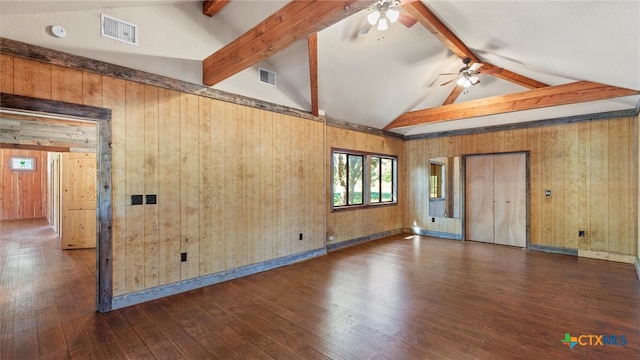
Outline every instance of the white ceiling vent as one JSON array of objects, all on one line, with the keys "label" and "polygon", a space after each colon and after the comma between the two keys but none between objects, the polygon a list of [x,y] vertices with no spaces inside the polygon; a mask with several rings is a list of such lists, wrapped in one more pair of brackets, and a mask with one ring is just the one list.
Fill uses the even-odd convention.
[{"label": "white ceiling vent", "polygon": [[114,18],[104,14],[101,14],[101,36],[109,38],[127,43],[133,45],[138,45],[138,30],[136,25]]},{"label": "white ceiling vent", "polygon": [[260,82],[274,86],[276,86],[276,73],[262,68],[259,68],[259,80]]}]

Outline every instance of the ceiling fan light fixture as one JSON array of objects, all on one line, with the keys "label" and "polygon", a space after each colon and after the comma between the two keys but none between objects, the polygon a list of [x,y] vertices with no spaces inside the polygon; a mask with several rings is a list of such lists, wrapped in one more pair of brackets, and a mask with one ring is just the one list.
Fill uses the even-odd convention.
[{"label": "ceiling fan light fixture", "polygon": [[388,9],[385,14],[391,23],[393,23],[397,21],[399,17],[399,11],[398,11],[394,9]]},{"label": "ceiling fan light fixture", "polygon": [[371,25],[375,25],[378,21],[381,15],[379,11],[377,10],[376,10],[372,12],[367,16],[367,20]]},{"label": "ceiling fan light fixture", "polygon": [[382,17],[378,22],[377,29],[381,31],[387,30],[389,28],[388,26],[387,19],[384,17]]},{"label": "ceiling fan light fixture", "polygon": [[466,87],[470,87],[471,85],[471,84],[470,80],[463,76],[460,76],[457,80],[457,84],[460,86]]}]

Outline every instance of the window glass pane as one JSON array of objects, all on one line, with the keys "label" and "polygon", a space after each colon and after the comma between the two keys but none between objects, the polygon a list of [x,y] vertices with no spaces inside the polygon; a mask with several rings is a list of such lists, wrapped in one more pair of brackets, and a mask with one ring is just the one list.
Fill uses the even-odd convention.
[{"label": "window glass pane", "polygon": [[380,158],[372,156],[371,159],[371,172],[370,176],[371,180],[371,185],[370,194],[372,203],[380,202]]},{"label": "window glass pane", "polygon": [[337,153],[333,153],[333,206],[342,206],[346,205],[346,186],[347,182],[346,178],[347,174],[346,167],[347,158],[346,154]]},{"label": "window glass pane", "polygon": [[12,171],[13,170],[35,170],[35,165],[34,158],[26,157],[12,157],[10,162]]},{"label": "window glass pane", "polygon": [[383,202],[388,202],[393,201],[393,159],[386,159],[382,158],[381,161],[381,172],[380,176],[381,184],[382,195],[381,200]]},{"label": "window glass pane", "polygon": [[348,200],[347,204],[350,205],[363,204],[363,188],[364,190],[363,181],[363,156],[359,155],[348,155],[348,187],[347,192],[348,196]]}]

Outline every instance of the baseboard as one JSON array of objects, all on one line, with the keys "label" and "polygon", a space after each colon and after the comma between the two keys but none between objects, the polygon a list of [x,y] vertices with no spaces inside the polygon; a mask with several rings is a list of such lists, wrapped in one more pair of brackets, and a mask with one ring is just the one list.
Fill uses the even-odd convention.
[{"label": "baseboard", "polygon": [[568,255],[575,256],[579,256],[579,252],[577,249],[560,247],[551,246],[545,245],[532,244],[528,246],[528,250],[539,251],[549,253]]},{"label": "baseboard", "polygon": [[588,258],[604,260],[620,262],[634,264],[636,257],[631,255],[624,255],[605,252],[594,251],[590,250],[578,250],[578,256]]},{"label": "baseboard", "polygon": [[635,266],[638,278],[640,281],[640,259],[636,257],[635,262]]},{"label": "baseboard", "polygon": [[254,274],[273,269],[327,254],[326,248],[322,248],[297,254],[287,256],[220,272],[186,280],[130,293],[113,297],[112,302],[112,310],[114,310],[184,292],[226,281]]},{"label": "baseboard", "polygon": [[400,234],[404,232],[402,228],[398,228],[400,229],[395,229],[366,236],[329,244],[328,243],[326,247],[327,251],[335,251],[343,248],[352,246],[360,244],[366,242],[378,239],[395,235]]},{"label": "baseboard", "polygon": [[463,240],[462,235],[462,234],[449,233],[429,230],[424,230],[422,229],[417,231],[413,230],[409,231],[412,233],[418,235],[434,237],[441,238],[457,240]]}]

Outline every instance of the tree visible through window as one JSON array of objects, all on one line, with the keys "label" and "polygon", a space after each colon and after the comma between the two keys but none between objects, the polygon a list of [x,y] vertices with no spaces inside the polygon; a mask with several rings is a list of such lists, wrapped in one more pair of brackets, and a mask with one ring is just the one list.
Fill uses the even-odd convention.
[{"label": "tree visible through window", "polygon": [[394,157],[334,151],[332,155],[332,183],[333,207],[344,207],[396,202],[396,167],[397,159]]}]

